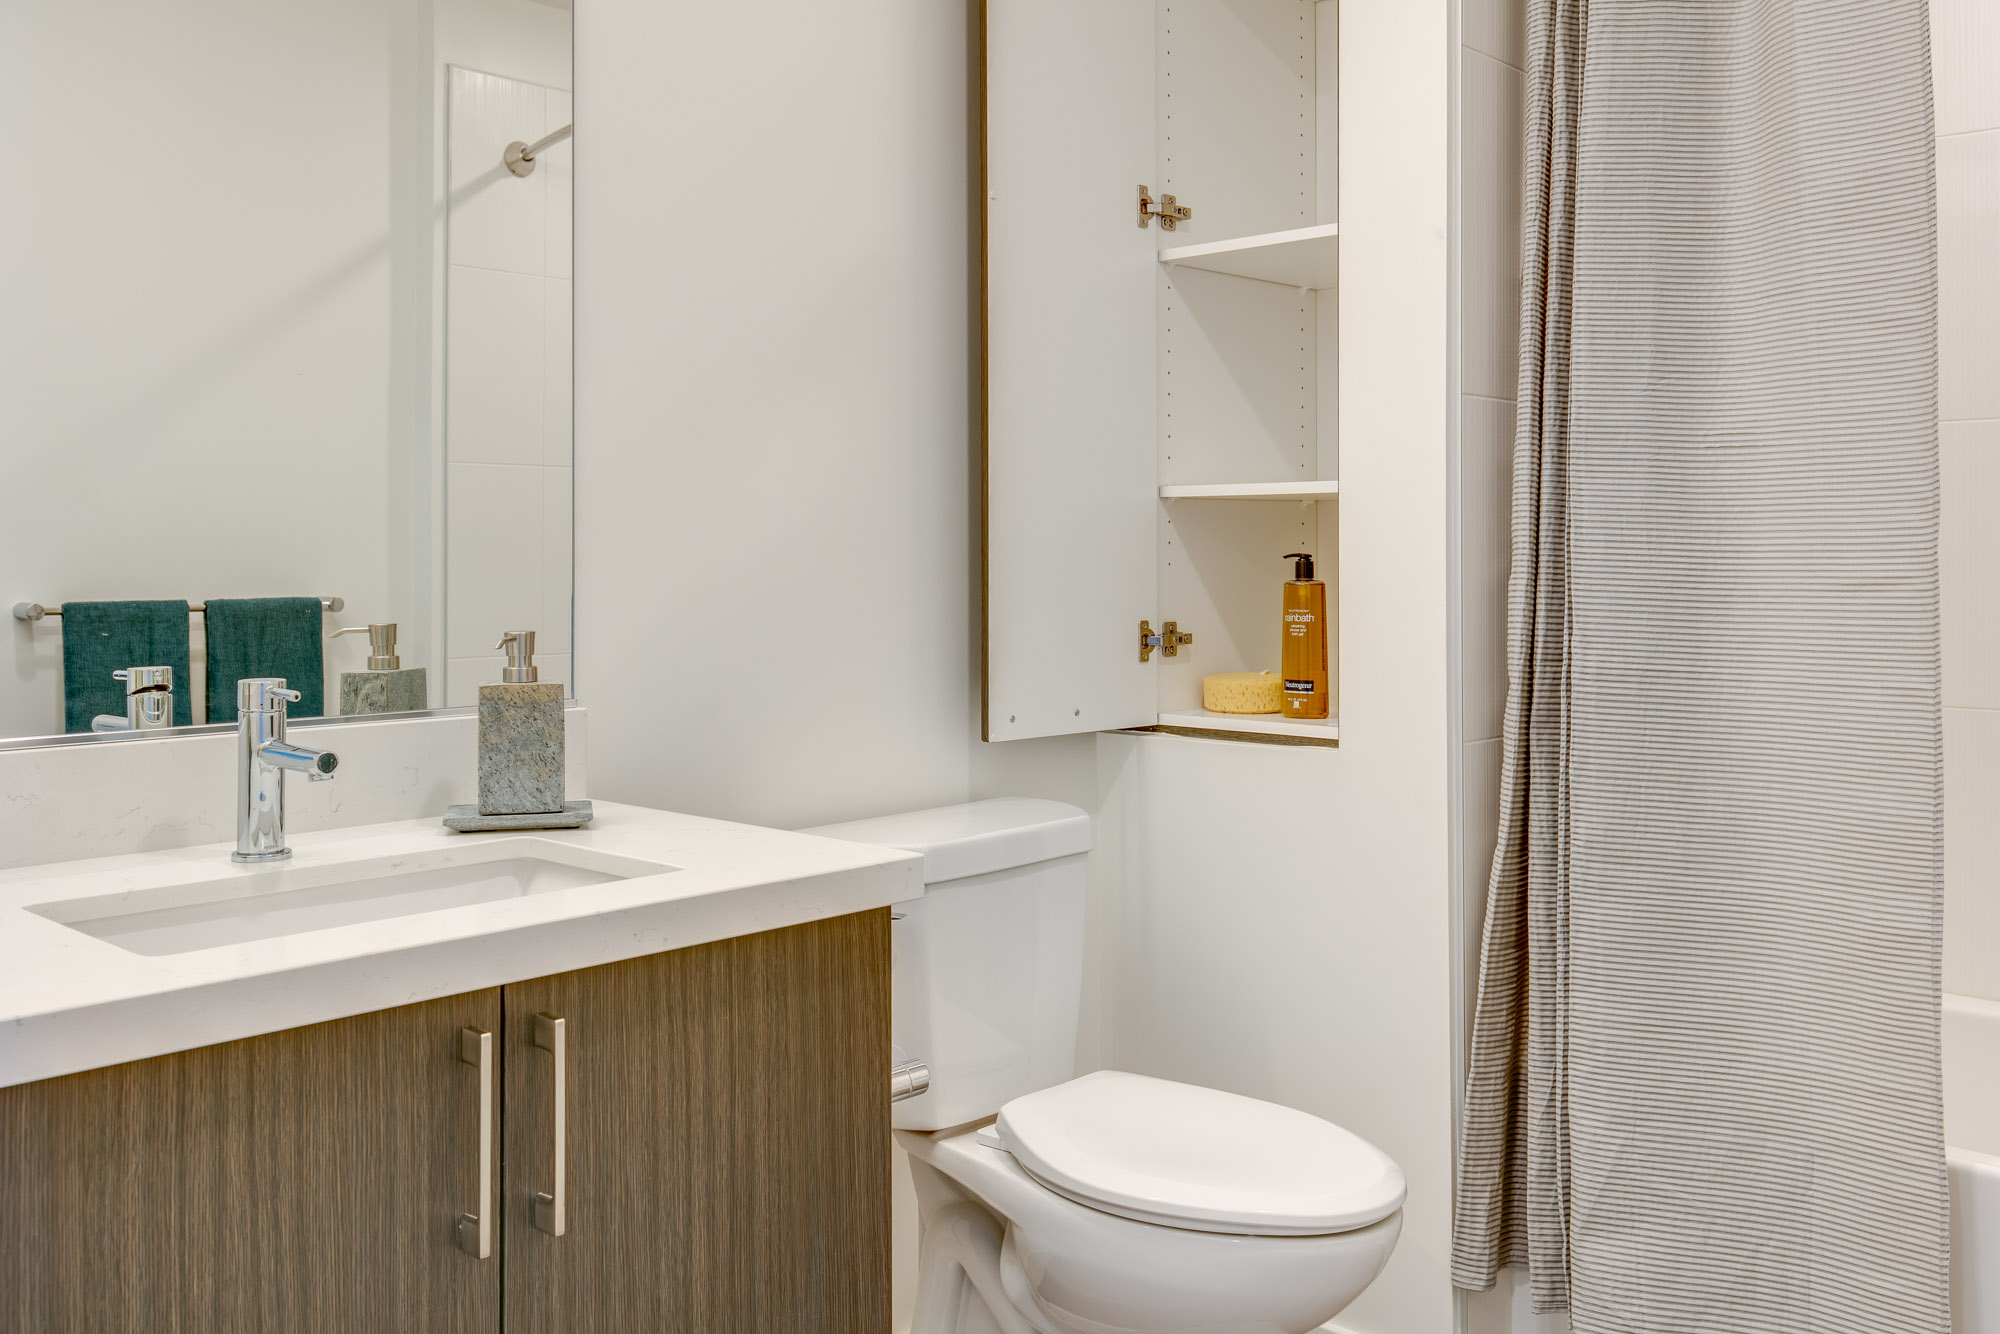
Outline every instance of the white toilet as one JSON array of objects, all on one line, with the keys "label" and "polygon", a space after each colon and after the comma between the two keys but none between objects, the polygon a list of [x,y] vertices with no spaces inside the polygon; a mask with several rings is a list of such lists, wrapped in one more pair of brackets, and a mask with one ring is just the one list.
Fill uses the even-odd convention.
[{"label": "white toilet", "polygon": [[1060,802],[1013,797],[831,826],[811,832],[918,851],[925,856],[926,895],[895,907],[892,1011],[896,1061],[920,1060],[930,1067],[929,1091],[894,1105],[897,1139],[910,1152],[924,1234],[914,1334],[1304,1334],[1336,1315],[1377,1276],[1397,1241],[1406,1183],[1389,1157],[1342,1128],[1297,1110],[1200,1087],[1112,1071],[1072,1077],[1081,981],[1088,815]]}]

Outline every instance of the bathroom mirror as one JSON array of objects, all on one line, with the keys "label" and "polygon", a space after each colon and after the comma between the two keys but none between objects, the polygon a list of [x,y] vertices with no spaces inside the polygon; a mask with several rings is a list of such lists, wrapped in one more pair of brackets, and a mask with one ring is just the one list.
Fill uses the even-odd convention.
[{"label": "bathroom mirror", "polygon": [[[123,668],[173,666],[173,724],[227,723],[237,675],[284,675],[328,716],[359,712],[468,706],[500,672],[502,632],[535,629],[542,681],[571,682],[571,17],[569,0],[104,0],[12,0],[0,8],[0,104],[9,133],[9,204],[0,214],[0,241],[15,258],[0,323],[0,446],[8,514],[0,526],[0,601],[9,643],[0,676],[0,738],[129,737]],[[145,723],[170,721],[155,697],[132,706]]]}]

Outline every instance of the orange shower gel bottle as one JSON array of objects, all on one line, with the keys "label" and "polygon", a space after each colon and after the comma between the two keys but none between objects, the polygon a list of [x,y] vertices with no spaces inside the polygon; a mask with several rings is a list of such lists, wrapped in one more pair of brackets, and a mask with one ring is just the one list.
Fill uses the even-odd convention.
[{"label": "orange shower gel bottle", "polygon": [[1285,584],[1283,613],[1282,669],[1284,690],[1281,716],[1290,719],[1313,720],[1326,718],[1329,713],[1328,658],[1325,619],[1325,584],[1314,578],[1314,560],[1309,553],[1290,553],[1286,558],[1295,561],[1295,578]]}]

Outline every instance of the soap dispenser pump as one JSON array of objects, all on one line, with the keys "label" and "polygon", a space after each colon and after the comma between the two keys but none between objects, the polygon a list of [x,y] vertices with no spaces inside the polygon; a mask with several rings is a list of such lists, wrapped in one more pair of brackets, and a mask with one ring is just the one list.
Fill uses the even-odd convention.
[{"label": "soap dispenser pump", "polygon": [[535,631],[506,631],[495,646],[507,653],[500,683],[480,686],[478,728],[479,814],[483,816],[512,815],[545,815],[565,810],[565,725],[562,684],[541,681],[534,660]]},{"label": "soap dispenser pump", "polygon": [[536,631],[506,631],[494,647],[506,651],[506,662],[502,671],[502,682],[510,684],[536,683],[539,679],[539,670],[533,661]]},{"label": "soap dispenser pump", "polygon": [[1329,675],[1325,615],[1325,584],[1314,577],[1314,558],[1308,553],[1288,553],[1286,558],[1295,562],[1294,578],[1285,584],[1283,604],[1282,666],[1283,682],[1282,717],[1310,721],[1328,717],[1330,709]]},{"label": "soap dispenser pump", "polygon": [[391,622],[344,628],[334,632],[329,638],[362,633],[370,635],[370,649],[365,671],[340,674],[339,711],[342,715],[371,714],[422,710],[429,706],[426,667],[402,668],[397,650],[398,623]]}]

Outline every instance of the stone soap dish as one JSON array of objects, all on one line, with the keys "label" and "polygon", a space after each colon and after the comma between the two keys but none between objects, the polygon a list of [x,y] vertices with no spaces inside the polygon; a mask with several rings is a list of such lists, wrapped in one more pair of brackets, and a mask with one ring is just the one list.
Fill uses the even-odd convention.
[{"label": "stone soap dish", "polygon": [[448,829],[460,832],[516,831],[546,829],[567,829],[580,828],[590,823],[594,814],[592,803],[586,800],[565,802],[560,811],[538,813],[482,815],[476,804],[448,805],[443,822]]}]

